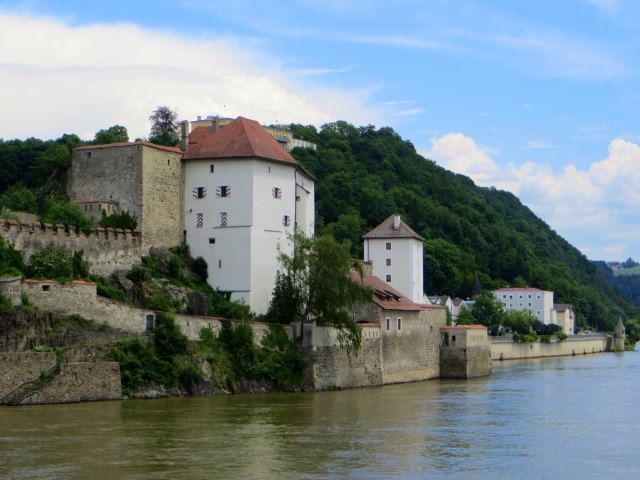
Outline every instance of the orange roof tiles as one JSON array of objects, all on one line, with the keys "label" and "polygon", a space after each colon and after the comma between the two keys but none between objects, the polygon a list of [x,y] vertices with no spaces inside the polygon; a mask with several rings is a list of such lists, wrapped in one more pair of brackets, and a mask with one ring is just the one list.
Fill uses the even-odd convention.
[{"label": "orange roof tiles", "polygon": [[198,127],[191,133],[187,149],[183,156],[183,160],[198,159],[233,158],[257,158],[290,164],[297,166],[296,160],[288,153],[280,145],[258,122],[241,117],[215,131],[209,127]]},{"label": "orange roof tiles", "polygon": [[421,311],[422,307],[409,299],[380,279],[376,276],[367,274],[362,276],[356,272],[352,272],[351,274],[354,281],[358,281],[363,280],[364,284],[372,288],[374,292],[372,301],[385,310]]}]

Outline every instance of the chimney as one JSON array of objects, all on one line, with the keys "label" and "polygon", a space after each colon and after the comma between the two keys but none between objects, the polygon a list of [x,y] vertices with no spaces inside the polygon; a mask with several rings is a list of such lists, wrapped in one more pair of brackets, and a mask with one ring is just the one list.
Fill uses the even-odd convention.
[{"label": "chimney", "polygon": [[399,230],[400,226],[400,216],[398,215],[394,215],[393,226],[393,230]]},{"label": "chimney", "polygon": [[212,127],[214,132],[217,132],[219,128],[220,122],[220,118],[219,116],[215,116],[212,120]]},{"label": "chimney", "polygon": [[186,151],[188,146],[189,140],[189,121],[185,120],[181,122],[181,135],[180,148],[182,151]]}]

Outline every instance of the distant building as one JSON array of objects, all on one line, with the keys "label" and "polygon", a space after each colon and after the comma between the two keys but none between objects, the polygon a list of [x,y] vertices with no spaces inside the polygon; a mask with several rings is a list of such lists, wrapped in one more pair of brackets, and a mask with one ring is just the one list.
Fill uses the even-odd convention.
[{"label": "distant building", "polygon": [[557,321],[553,322],[562,327],[563,331],[568,335],[575,334],[575,314],[573,305],[569,304],[554,304],[554,309],[556,313],[556,320]]},{"label": "distant building", "polygon": [[527,310],[531,311],[536,318],[545,325],[552,323],[556,323],[555,312],[553,308],[554,302],[554,294],[550,291],[545,291],[535,288],[526,287],[522,288],[514,287],[506,287],[494,291],[495,296],[504,306],[507,311],[517,310],[515,311]]},{"label": "distant building", "polygon": [[[262,126],[287,152],[291,152],[293,148],[307,148],[315,150],[317,149],[317,145],[315,143],[300,139],[294,138],[292,132],[286,130]],[[220,127],[227,125],[235,119],[229,118],[223,118],[216,116],[208,115],[204,119],[199,115],[196,120],[190,122],[192,132],[195,128],[202,127],[210,127],[215,124]]]},{"label": "distant building", "polygon": [[364,242],[364,261],[373,263],[373,274],[416,303],[424,302],[423,277],[423,245],[424,239],[403,222],[399,215],[391,215],[380,224],[363,236]]}]

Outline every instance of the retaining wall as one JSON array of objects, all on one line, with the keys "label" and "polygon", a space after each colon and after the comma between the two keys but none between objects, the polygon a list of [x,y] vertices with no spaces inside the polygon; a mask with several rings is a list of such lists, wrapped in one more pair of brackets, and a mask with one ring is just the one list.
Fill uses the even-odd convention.
[{"label": "retaining wall", "polygon": [[87,401],[110,400],[122,400],[120,369],[118,362],[82,362],[80,363],[63,363],[60,367],[60,372],[52,381],[36,392],[24,399],[20,404],[65,403]]},{"label": "retaining wall", "polygon": [[42,372],[55,367],[56,361],[56,354],[53,352],[19,352],[17,353],[0,353],[0,398],[2,398],[21,384],[28,381],[32,381],[38,378]]},{"label": "retaining wall", "polygon": [[563,356],[580,355],[598,353],[606,351],[606,335],[590,335],[588,336],[577,335],[568,337],[565,341],[561,342],[543,343],[539,342],[531,343],[517,343],[492,339],[491,344],[491,358],[493,361],[500,360],[506,360]]}]

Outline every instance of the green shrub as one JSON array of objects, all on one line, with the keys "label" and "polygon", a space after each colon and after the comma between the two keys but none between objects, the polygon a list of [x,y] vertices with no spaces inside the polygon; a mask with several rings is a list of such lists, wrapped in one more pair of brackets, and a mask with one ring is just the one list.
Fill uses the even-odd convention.
[{"label": "green shrub", "polygon": [[103,210],[101,214],[101,219],[98,225],[105,228],[111,228],[129,230],[135,230],[137,227],[137,219],[135,215],[131,215],[128,211],[118,214],[114,214],[107,216],[105,211]]},{"label": "green shrub", "polygon": [[294,385],[299,385],[302,383],[305,364],[301,354],[296,349],[293,343],[281,325],[274,324],[269,326],[269,331],[262,340],[262,346],[258,351],[258,360],[254,372],[257,377],[266,379],[279,386]]},{"label": "green shrub", "polygon": [[254,375],[253,368],[256,361],[256,350],[253,338],[253,331],[250,324],[243,322],[234,324],[228,321],[223,321],[219,337],[223,346],[231,361],[236,379],[253,379]]},{"label": "green shrub", "polygon": [[72,257],[65,249],[49,245],[48,247],[42,248],[35,251],[31,256],[27,270],[27,275],[32,278],[65,280],[73,278],[74,269]]},{"label": "green shrub", "polygon": [[560,330],[555,332],[555,336],[556,336],[558,342],[561,342],[567,339],[567,335],[564,331]]},{"label": "green shrub", "polygon": [[91,280],[95,282],[97,286],[97,294],[101,296],[122,302],[126,302],[126,295],[124,291],[109,284],[106,278],[102,276],[90,276]]},{"label": "green shrub", "polygon": [[156,322],[154,330],[154,346],[160,357],[167,359],[173,358],[179,355],[183,355],[187,353],[188,341],[187,337],[181,332],[180,328],[176,323],[174,315],[162,312],[157,314],[156,318]]}]

